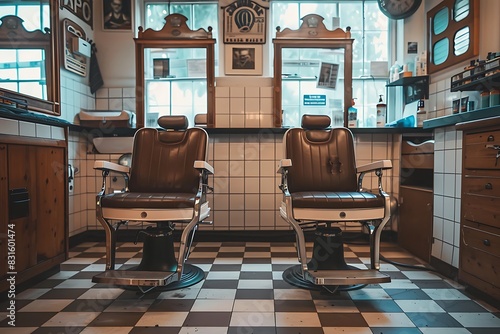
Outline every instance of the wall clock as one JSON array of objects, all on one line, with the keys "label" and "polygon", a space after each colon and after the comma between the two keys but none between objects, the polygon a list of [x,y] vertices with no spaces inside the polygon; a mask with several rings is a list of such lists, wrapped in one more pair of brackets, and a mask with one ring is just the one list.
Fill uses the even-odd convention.
[{"label": "wall clock", "polygon": [[392,19],[396,20],[406,18],[412,15],[419,7],[422,1],[423,0],[377,0],[379,7],[383,14]]}]

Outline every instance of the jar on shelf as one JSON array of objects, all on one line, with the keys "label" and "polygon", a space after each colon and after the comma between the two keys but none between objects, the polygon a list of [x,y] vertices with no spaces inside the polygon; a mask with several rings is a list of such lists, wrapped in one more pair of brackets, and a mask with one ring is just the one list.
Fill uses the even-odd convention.
[{"label": "jar on shelf", "polygon": [[490,105],[491,107],[495,106],[500,105],[500,89],[494,89],[490,91]]}]

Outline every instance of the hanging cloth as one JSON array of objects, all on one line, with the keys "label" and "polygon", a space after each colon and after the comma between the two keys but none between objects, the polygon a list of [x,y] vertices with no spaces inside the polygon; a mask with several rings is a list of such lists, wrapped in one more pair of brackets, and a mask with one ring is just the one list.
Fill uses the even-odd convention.
[{"label": "hanging cloth", "polygon": [[104,85],[103,79],[100,70],[98,62],[96,55],[97,51],[96,44],[91,41],[90,40],[91,46],[91,53],[89,73],[89,84],[91,93],[94,94],[98,89]]}]

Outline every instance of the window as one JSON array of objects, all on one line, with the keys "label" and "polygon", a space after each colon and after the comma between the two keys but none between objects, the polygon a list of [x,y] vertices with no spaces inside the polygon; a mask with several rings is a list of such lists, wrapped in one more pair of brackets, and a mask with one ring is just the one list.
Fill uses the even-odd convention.
[{"label": "window", "polygon": [[[306,1],[288,1],[278,0],[271,2],[270,15],[270,28],[271,38],[275,37],[276,27],[298,29],[301,23],[301,18],[312,13],[321,15],[324,19],[325,27],[330,30],[339,27],[345,30],[347,26],[351,26],[351,35],[354,40],[353,49],[353,98],[356,98],[356,105],[360,127],[376,127],[376,106],[380,95],[385,95],[386,76],[382,77],[372,77],[371,72],[371,61],[388,61],[389,49],[389,20],[380,12],[376,1],[361,0],[345,1],[323,1],[319,3],[314,3]],[[331,116],[334,125],[342,125],[342,118],[337,116],[343,109],[344,102],[350,104],[351,101],[343,101],[343,76],[339,75],[337,86],[335,90],[321,88],[317,84],[317,76],[320,70],[320,62],[335,62],[339,57],[333,50],[323,49],[300,49],[300,53],[291,51],[283,54],[283,74],[288,74],[283,83],[283,98],[282,105],[284,126],[298,126],[302,115],[308,113],[327,114]],[[305,96],[314,95],[326,95],[326,105],[310,106]]]},{"label": "window", "polygon": [[[207,112],[207,103],[206,54],[206,49],[182,47],[184,48],[150,48],[145,50],[145,110],[145,126],[156,126],[157,118],[164,115],[184,115],[188,117],[190,126],[194,126],[194,115]],[[145,29],[161,30],[164,26],[166,16],[174,13],[181,14],[187,18],[187,25],[192,30],[213,28],[212,32],[213,38],[217,38],[218,18],[218,2],[190,2],[144,1],[144,23]],[[216,67],[218,57],[216,48]],[[157,69],[162,66],[157,74]]]},{"label": "window", "polygon": [[[19,49],[0,49],[0,87],[8,89],[12,91],[30,95],[42,99],[47,99],[47,87],[45,59],[46,59],[44,49],[17,48]],[[24,20],[23,25],[27,31],[41,30],[45,27],[50,26],[50,8],[48,4],[26,5],[7,5],[1,7],[2,17],[8,15],[13,15],[24,18],[30,17],[32,20]]]},{"label": "window", "polygon": [[428,48],[430,52],[429,73],[433,73],[452,65],[457,64],[478,55],[479,50],[478,25],[479,23],[477,18],[479,11],[479,2],[476,0],[445,0],[432,9],[427,13],[428,29],[430,32],[428,42]]}]

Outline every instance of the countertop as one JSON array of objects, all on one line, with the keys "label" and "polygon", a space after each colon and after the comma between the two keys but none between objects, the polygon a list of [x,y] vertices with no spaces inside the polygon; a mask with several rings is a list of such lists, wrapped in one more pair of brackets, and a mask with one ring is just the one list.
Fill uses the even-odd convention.
[{"label": "countertop", "polygon": [[424,121],[423,126],[424,129],[432,129],[449,126],[453,126],[458,123],[466,122],[476,120],[498,116],[500,115],[500,105],[492,107],[485,108],[472,111],[455,114],[436,118]]}]

